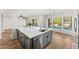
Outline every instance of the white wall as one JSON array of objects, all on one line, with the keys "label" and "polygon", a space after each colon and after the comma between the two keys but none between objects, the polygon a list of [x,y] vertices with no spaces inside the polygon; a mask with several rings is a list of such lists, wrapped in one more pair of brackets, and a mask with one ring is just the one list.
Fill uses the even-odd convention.
[{"label": "white wall", "polygon": [[3,29],[13,29],[17,27],[21,27],[26,25],[26,20],[25,19],[17,18],[19,17],[15,14],[17,13],[10,15],[9,14],[7,15],[3,14]]},{"label": "white wall", "polygon": [[49,14],[47,15],[42,16],[44,17],[43,22],[45,27],[48,28],[48,19],[49,17],[52,21],[53,17],[52,16],[54,15]]}]

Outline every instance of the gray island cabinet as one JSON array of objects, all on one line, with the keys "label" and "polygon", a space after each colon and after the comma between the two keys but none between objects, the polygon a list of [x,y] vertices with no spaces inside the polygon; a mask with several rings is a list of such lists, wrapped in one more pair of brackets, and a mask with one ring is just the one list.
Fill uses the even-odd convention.
[{"label": "gray island cabinet", "polygon": [[21,44],[23,48],[28,49],[40,49],[44,48],[51,42],[52,38],[52,30],[48,29],[48,30],[41,32],[43,31],[38,31],[41,29],[39,29],[35,27],[35,28],[30,30],[30,28],[29,30],[27,26],[26,28],[17,28],[17,37]]}]

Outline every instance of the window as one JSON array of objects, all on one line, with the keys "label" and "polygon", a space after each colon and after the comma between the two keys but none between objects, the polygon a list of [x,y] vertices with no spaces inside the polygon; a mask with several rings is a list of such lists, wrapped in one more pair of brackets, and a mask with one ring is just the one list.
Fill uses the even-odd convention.
[{"label": "window", "polygon": [[51,28],[52,28],[52,21],[49,17],[48,19],[48,27]]},{"label": "window", "polygon": [[39,19],[32,19],[32,25],[35,26],[39,26]]},{"label": "window", "polygon": [[58,17],[54,19],[53,20],[53,28],[62,28],[62,17]]},{"label": "window", "polygon": [[64,23],[64,29],[68,29],[71,30],[72,28],[72,17],[70,16],[65,16],[63,17]]},{"label": "window", "polygon": [[32,26],[34,26],[34,19],[32,19]]}]

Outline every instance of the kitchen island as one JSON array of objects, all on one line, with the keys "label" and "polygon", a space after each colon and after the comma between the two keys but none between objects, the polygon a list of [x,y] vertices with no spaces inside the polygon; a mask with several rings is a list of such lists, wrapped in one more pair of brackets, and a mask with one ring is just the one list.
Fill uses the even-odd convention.
[{"label": "kitchen island", "polygon": [[30,49],[40,49],[45,47],[51,42],[52,38],[52,30],[47,28],[34,27],[28,28],[30,27],[19,27],[21,28],[17,28],[17,37],[21,44],[23,48]]}]

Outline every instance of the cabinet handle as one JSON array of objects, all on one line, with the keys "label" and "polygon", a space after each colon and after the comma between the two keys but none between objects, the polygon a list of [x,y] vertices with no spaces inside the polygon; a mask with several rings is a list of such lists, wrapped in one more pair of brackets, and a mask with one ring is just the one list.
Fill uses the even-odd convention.
[{"label": "cabinet handle", "polygon": [[37,40],[39,39],[35,39],[33,40]]},{"label": "cabinet handle", "polygon": [[74,29],[76,33],[77,31],[77,19],[75,17],[74,24]]},{"label": "cabinet handle", "polygon": [[28,40],[27,36],[26,39]]},{"label": "cabinet handle", "polygon": [[48,39],[48,36],[47,37]]}]

